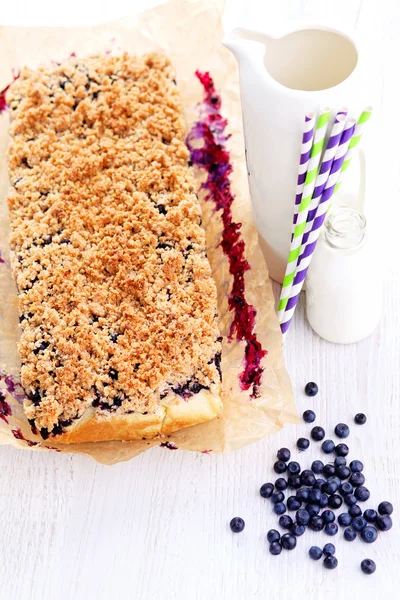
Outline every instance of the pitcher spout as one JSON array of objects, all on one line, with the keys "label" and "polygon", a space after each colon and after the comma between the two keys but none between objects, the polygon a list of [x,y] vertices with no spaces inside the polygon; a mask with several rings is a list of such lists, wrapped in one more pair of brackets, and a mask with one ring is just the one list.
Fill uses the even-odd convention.
[{"label": "pitcher spout", "polygon": [[266,34],[249,30],[244,28],[236,28],[222,39],[222,43],[226,48],[230,50],[235,57],[239,64],[246,58],[250,62],[254,61],[255,62],[263,61],[266,49],[266,46],[272,37]]}]

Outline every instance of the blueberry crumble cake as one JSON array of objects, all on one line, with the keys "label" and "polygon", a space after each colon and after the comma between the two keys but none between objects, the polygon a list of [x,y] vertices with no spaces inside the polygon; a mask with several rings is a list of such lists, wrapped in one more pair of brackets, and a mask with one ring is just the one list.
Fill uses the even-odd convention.
[{"label": "blueberry crumble cake", "polygon": [[72,56],[64,62],[32,71],[25,67],[6,95],[11,117],[9,159],[12,269],[17,284],[22,335],[19,345],[22,384],[26,392],[25,411],[33,430],[43,437],[66,443],[149,438],[215,418],[221,412],[221,341],[217,323],[217,295],[206,253],[201,210],[195,191],[195,183],[188,158],[180,97],[171,63],[165,55],[154,53],[142,56],[97,56],[81,59]]}]

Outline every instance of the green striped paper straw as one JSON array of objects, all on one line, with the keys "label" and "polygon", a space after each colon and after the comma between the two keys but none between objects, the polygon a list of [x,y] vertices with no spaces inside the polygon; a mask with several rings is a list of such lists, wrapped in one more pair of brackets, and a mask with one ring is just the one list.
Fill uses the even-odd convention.
[{"label": "green striped paper straw", "polygon": [[281,295],[278,310],[278,319],[283,315],[289,296],[294,277],[301,246],[302,238],[306,225],[308,210],[312,197],[318,172],[324,141],[331,110],[330,108],[324,108],[318,118],[315,130],[314,140],[301,200],[291,242],[289,255],[282,287]]},{"label": "green striped paper straw", "polygon": [[366,125],[370,118],[373,110],[371,106],[367,106],[362,112],[356,124],[354,134],[352,138],[341,169],[339,179],[334,191],[336,193],[338,192],[343,178],[344,173],[348,168],[351,162],[355,149],[360,142],[364,132]]}]

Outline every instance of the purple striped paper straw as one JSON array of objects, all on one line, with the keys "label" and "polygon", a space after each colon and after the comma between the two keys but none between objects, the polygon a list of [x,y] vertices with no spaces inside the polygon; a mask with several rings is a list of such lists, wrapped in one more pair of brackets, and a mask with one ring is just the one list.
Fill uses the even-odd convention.
[{"label": "purple striped paper straw", "polygon": [[303,190],[309,164],[313,142],[315,123],[315,112],[310,112],[306,114],[304,123],[301,147],[296,190],[295,205],[293,220],[292,235],[293,237],[294,227],[297,221],[298,209],[301,202]]}]

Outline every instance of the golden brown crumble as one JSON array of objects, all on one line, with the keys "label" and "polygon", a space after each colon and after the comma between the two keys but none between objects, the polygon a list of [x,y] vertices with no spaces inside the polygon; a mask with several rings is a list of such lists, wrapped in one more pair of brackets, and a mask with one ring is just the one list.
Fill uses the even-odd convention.
[{"label": "golden brown crumble", "polygon": [[216,291],[205,249],[205,235],[201,225],[201,210],[195,192],[195,184],[188,160],[180,97],[169,58],[157,53],[135,58],[126,54],[119,56],[95,56],[84,59],[73,57],[62,63],[32,71],[25,68],[6,96],[11,114],[9,168],[12,187],[8,199],[11,216],[11,248],[13,252],[13,269],[18,288],[22,335],[19,347],[22,383],[30,399],[25,404],[26,414],[40,428],[56,434],[92,404],[107,418],[116,413],[154,412],[170,389],[212,388],[219,381],[217,358],[220,346],[216,315]]}]

